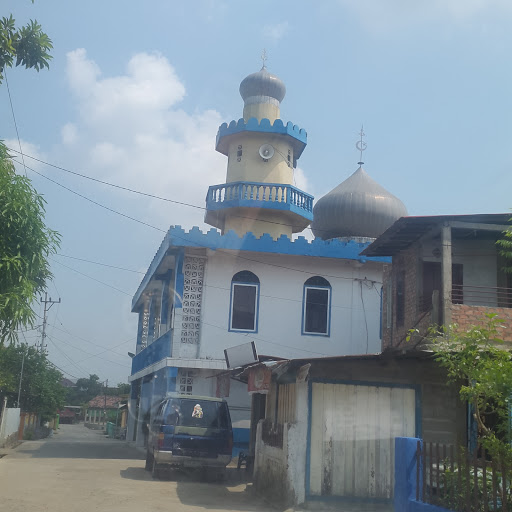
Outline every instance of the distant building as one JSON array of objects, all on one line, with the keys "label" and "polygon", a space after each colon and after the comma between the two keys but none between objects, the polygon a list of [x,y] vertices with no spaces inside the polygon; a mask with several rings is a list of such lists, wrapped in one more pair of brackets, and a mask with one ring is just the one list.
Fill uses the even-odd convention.
[{"label": "distant building", "polygon": [[85,422],[93,424],[104,423],[107,421],[112,421],[119,414],[117,414],[123,403],[126,404],[126,399],[120,396],[98,395],[88,402],[88,404],[85,416]]},{"label": "distant building", "polygon": [[[380,324],[382,273],[390,258],[360,256],[361,251],[377,236],[406,212],[404,205],[369,177],[361,167],[349,178],[320,200],[314,208],[312,196],[294,186],[294,170],[307,142],[306,131],[280,119],[280,105],[286,90],[284,83],[264,68],[246,77],[239,87],[244,103],[243,119],[219,126],[215,149],[228,157],[226,183],[210,186],[207,192],[205,222],[214,227],[205,234],[197,226],[187,231],[176,225],[169,229],[132,301],[132,311],[139,315],[136,350],[132,360],[130,412],[127,439],[143,445],[144,424],[151,415],[154,405],[168,392],[227,397],[239,448],[249,442],[250,402],[246,386],[234,380],[226,387],[224,349],[254,341],[259,353],[285,358],[314,357],[377,353],[381,347]],[[310,242],[301,236],[293,240],[292,235],[303,231],[312,222],[316,239]]]}]

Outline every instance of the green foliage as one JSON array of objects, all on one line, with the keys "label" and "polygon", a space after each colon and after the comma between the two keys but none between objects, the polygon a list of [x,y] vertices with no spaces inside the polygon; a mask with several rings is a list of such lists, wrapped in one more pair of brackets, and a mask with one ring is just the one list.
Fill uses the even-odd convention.
[{"label": "green foliage", "polygon": [[123,395],[130,394],[131,390],[131,385],[127,383],[118,383],[115,395]]},{"label": "green foliage", "polygon": [[[503,238],[496,242],[500,250],[500,254],[507,260],[507,264],[503,270],[508,273],[512,273],[512,225],[503,234]],[[512,223],[512,218],[508,221]]]},{"label": "green foliage", "polygon": [[16,27],[14,19],[11,14],[9,17],[3,17],[0,21],[0,84],[4,78],[3,73],[5,68],[15,66],[23,66],[28,69],[31,68],[37,71],[44,68],[49,68],[49,61],[52,57],[48,52],[53,48],[51,39],[42,31],[42,27],[35,20],[31,20],[26,26],[20,27]]},{"label": "green foliage", "polygon": [[[439,489],[439,504],[445,508],[452,510],[461,510],[461,505],[466,512],[482,512],[489,510],[499,512],[503,509],[502,504],[505,499],[508,511],[512,505],[512,497],[510,493],[510,472],[505,473],[505,480],[501,471],[494,471],[494,483],[491,468],[487,461],[485,476],[482,466],[485,461],[479,461],[480,467],[476,467],[476,482],[475,478],[475,467],[464,451],[460,462],[452,469],[447,466],[442,474]],[[496,510],[494,506],[494,497],[493,488],[496,488]],[[470,510],[465,508],[468,496],[470,500]]]},{"label": "green foliage", "polygon": [[512,450],[510,446],[511,435],[509,427],[509,402],[512,398],[512,356],[509,350],[506,350],[499,336],[499,329],[502,322],[495,314],[488,314],[486,318],[486,325],[474,327],[463,333],[458,333],[454,325],[434,338],[432,345],[436,359],[447,371],[449,380],[460,385],[460,398],[472,405],[475,419],[478,427],[479,443],[497,460],[512,462]]},{"label": "green foliage", "polygon": [[67,405],[72,405],[79,406],[85,404],[98,395],[103,393],[103,387],[97,375],[92,374],[87,378],[81,378],[77,380],[75,387],[68,389],[67,401]]},{"label": "green foliage", "polygon": [[45,201],[33,188],[28,178],[16,174],[13,162],[4,144],[0,141],[0,347],[6,341],[13,342],[17,340],[16,330],[23,326],[32,326],[36,318],[31,306],[34,299],[45,289],[46,283],[52,276],[47,258],[58,249],[60,238],[58,234],[44,225]]},{"label": "green foliage", "polygon": [[23,411],[36,413],[40,414],[43,421],[51,419],[64,404],[66,390],[61,384],[62,374],[50,362],[44,353],[40,353],[33,347],[23,344],[16,345],[12,344],[7,346],[0,346],[0,397],[7,396],[9,405],[14,405],[17,400],[21,371],[23,360],[23,373],[20,398],[20,405]]}]

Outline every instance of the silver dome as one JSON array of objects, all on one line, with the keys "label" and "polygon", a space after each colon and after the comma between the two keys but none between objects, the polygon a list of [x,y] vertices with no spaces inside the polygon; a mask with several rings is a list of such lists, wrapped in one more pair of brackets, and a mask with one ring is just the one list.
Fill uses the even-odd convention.
[{"label": "silver dome", "polygon": [[277,106],[283,100],[286,93],[286,88],[284,82],[276,76],[268,72],[265,66],[259,71],[249,75],[241,82],[239,90],[245,104],[258,103],[277,103]]},{"label": "silver dome", "polygon": [[312,230],[315,236],[322,239],[329,239],[341,237],[363,237],[376,238],[401,217],[407,216],[407,211],[404,205],[398,198],[387,191],[367,174],[363,168],[359,167],[350,177],[320,199],[314,206]]}]

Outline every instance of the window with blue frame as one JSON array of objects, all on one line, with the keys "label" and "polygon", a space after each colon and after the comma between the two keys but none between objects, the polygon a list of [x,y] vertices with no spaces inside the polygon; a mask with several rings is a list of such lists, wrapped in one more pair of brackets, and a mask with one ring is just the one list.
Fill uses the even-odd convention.
[{"label": "window with blue frame", "polygon": [[331,285],[325,278],[318,276],[309,278],[304,284],[303,305],[303,311],[302,334],[307,335],[315,335],[330,336],[330,318],[331,296]]},{"label": "window with blue frame", "polygon": [[238,331],[257,332],[259,293],[259,289],[260,283],[258,277],[253,273],[249,271],[241,271],[233,276],[231,286],[231,301],[229,325],[229,330]]}]

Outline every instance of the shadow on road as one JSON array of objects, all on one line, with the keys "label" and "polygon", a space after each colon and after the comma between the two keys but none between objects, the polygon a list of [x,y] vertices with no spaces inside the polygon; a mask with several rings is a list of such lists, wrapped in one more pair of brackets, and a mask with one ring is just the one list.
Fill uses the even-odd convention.
[{"label": "shadow on road", "polygon": [[143,460],[145,455],[121,441],[113,441],[104,443],[90,442],[82,442],[78,443],[74,442],[46,443],[41,444],[39,448],[31,452],[31,456],[35,458],[67,458],[90,459],[120,459]]}]

